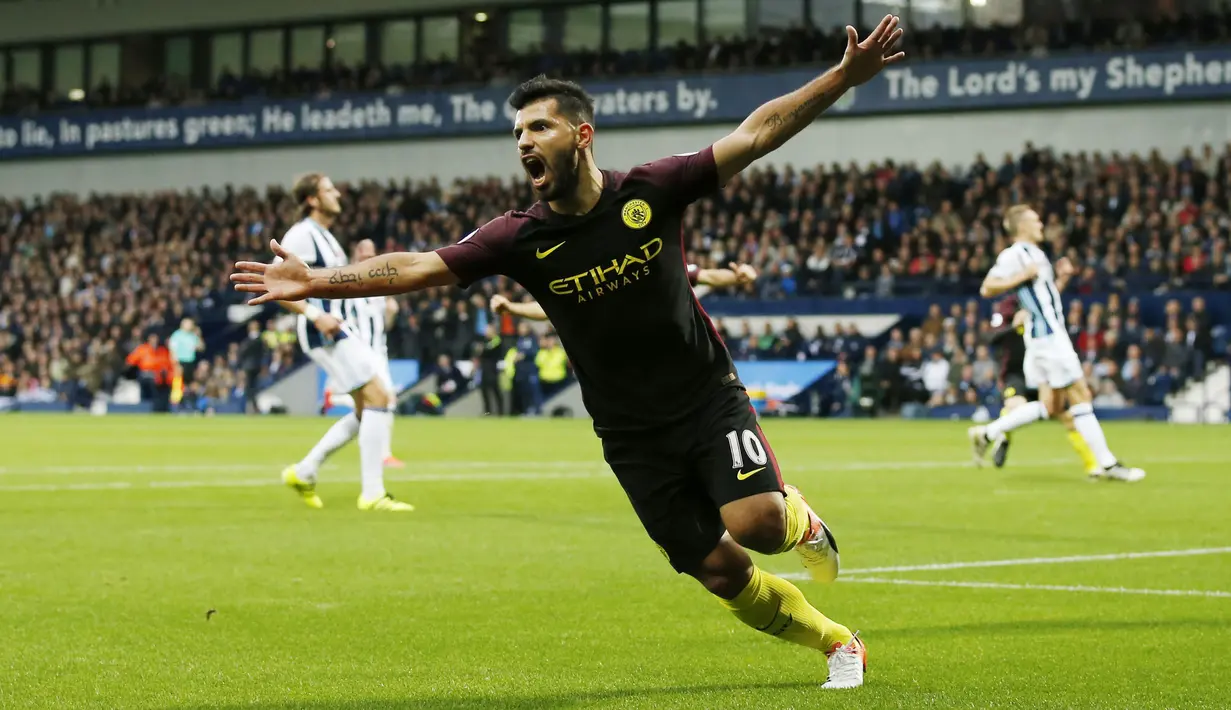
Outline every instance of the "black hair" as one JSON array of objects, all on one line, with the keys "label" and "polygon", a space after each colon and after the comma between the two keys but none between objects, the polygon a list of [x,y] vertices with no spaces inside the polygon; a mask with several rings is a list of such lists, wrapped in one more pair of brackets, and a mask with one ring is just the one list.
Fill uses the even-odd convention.
[{"label": "black hair", "polygon": [[593,123],[595,106],[593,98],[576,82],[560,79],[549,78],[545,75],[539,75],[519,85],[508,98],[508,103],[514,110],[520,110],[530,103],[549,98],[557,100],[558,110],[577,126],[583,123]]}]

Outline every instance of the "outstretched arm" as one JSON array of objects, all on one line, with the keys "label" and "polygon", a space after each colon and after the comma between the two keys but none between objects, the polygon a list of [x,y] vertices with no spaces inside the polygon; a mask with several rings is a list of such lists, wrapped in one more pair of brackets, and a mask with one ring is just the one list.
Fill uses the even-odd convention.
[{"label": "outstretched arm", "polygon": [[727,269],[698,269],[695,273],[694,281],[696,285],[704,285],[719,288],[725,288],[755,281],[757,277],[757,270],[750,265],[732,262]]},{"label": "outstretched arm", "polygon": [[276,301],[298,301],[309,297],[335,299],[399,294],[437,286],[457,284],[458,280],[437,253],[398,252],[379,256],[354,264],[338,268],[311,269],[297,256],[284,250],[276,240],[271,240],[270,247],[282,261],[272,264],[256,262],[238,262],[230,278],[238,291],[258,294],[247,303],[255,305]]},{"label": "outstretched arm", "polygon": [[549,319],[542,307],[537,301],[532,301],[519,303],[511,301],[503,295],[498,294],[492,297],[491,306],[492,311],[498,314],[506,312],[516,316],[538,321],[545,321]]},{"label": "outstretched arm", "polygon": [[887,15],[865,40],[860,43],[856,29],[846,26],[848,42],[845,55],[841,63],[794,92],[770,101],[756,109],[735,131],[716,142],[713,146],[720,184],[724,184],[754,161],[777,149],[811,123],[849,89],[870,80],[886,66],[902,59],[905,53],[893,51],[902,35],[897,16]]}]

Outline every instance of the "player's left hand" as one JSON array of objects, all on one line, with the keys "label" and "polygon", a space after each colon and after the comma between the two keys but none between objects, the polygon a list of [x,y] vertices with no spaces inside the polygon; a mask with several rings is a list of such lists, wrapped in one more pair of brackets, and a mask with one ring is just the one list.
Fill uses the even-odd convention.
[{"label": "player's left hand", "polygon": [[735,283],[738,285],[754,282],[757,278],[758,274],[756,269],[751,265],[732,262],[727,266],[735,274]]},{"label": "player's left hand", "polygon": [[894,15],[886,15],[872,32],[861,42],[855,29],[851,25],[846,27],[848,42],[843,59],[840,65],[850,86],[855,86],[865,83],[878,74],[883,68],[904,58],[906,53],[899,51],[894,51],[903,34],[903,30],[899,27],[900,19]]},{"label": "player's left hand", "polygon": [[1055,263],[1055,270],[1057,278],[1067,278],[1072,276],[1076,270],[1072,262],[1067,257],[1063,257]]},{"label": "player's left hand", "polygon": [[508,298],[500,294],[496,294],[492,296],[490,303],[490,307],[494,314],[502,314],[508,311],[509,309],[510,302]]},{"label": "player's left hand", "polygon": [[247,305],[259,305],[279,300],[288,301],[297,301],[309,297],[310,271],[305,262],[297,256],[284,250],[277,241],[271,239],[270,248],[281,261],[272,264],[242,261],[235,264],[236,272],[231,274],[230,278],[237,291],[258,294],[255,298],[249,300]]}]

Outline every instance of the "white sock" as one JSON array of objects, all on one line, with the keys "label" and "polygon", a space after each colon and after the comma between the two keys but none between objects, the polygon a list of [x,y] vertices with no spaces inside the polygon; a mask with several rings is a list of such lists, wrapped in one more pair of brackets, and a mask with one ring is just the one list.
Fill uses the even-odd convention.
[{"label": "white sock", "polygon": [[997,438],[1006,433],[1039,420],[1045,420],[1049,417],[1044,403],[1035,401],[1027,403],[1015,409],[988,425],[986,432],[989,440]]},{"label": "white sock", "polygon": [[364,499],[370,501],[383,497],[386,493],[383,481],[383,463],[391,434],[391,425],[392,413],[387,410],[369,408],[365,407],[359,426],[359,439],[362,491]]},{"label": "white sock", "polygon": [[353,439],[360,430],[360,423],[354,413],[350,413],[335,422],[301,462],[296,466],[297,474],[309,481],[315,481],[318,470],[327,457]]},{"label": "white sock", "polygon": [[352,395],[345,393],[341,394],[331,394],[331,403],[335,406],[342,406],[354,409],[355,405]]},{"label": "white sock", "polygon": [[388,426],[389,432],[385,442],[385,450],[384,459],[392,458],[391,443],[394,425],[396,418],[391,411],[388,421]]},{"label": "white sock", "polygon": [[1108,447],[1104,433],[1090,403],[1075,404],[1068,410],[1073,418],[1075,428],[1089,447],[1099,464],[1105,469],[1109,468],[1117,464],[1117,460]]}]

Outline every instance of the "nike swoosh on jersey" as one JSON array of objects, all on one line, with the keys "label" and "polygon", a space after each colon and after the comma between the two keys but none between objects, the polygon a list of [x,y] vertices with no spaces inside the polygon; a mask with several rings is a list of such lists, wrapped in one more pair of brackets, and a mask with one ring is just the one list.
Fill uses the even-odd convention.
[{"label": "nike swoosh on jersey", "polygon": [[536,257],[539,259],[544,259],[552,253],[559,248],[564,245],[565,242],[562,242],[546,250],[540,249],[536,250]]},{"label": "nike swoosh on jersey", "polygon": [[746,472],[741,472],[737,473],[737,479],[741,481],[745,480],[758,473],[766,469],[763,465],[762,467]]}]

